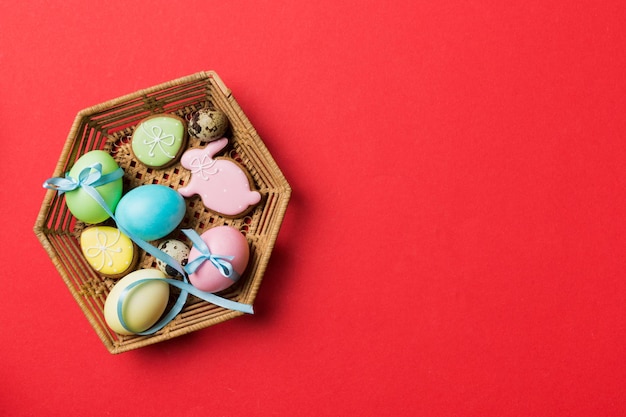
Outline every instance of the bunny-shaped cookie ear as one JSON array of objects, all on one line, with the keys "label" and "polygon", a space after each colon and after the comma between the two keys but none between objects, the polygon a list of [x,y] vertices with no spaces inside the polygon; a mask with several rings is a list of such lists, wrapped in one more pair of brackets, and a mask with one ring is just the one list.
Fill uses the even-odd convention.
[{"label": "bunny-shaped cookie ear", "polygon": [[228,139],[226,138],[221,138],[221,139],[211,142],[204,148],[203,152],[206,152],[211,158],[226,147],[228,143]]},{"label": "bunny-shaped cookie ear", "polygon": [[252,207],[260,202],[261,196],[259,192],[252,190],[251,179],[244,169],[232,159],[223,157],[213,159],[213,156],[223,149],[228,144],[228,139],[223,138],[208,144],[205,148],[191,149],[185,152],[181,159],[181,165],[191,171],[191,177],[188,185],[177,190],[184,198],[199,194],[205,207],[227,217],[233,217],[241,215],[249,211]]}]

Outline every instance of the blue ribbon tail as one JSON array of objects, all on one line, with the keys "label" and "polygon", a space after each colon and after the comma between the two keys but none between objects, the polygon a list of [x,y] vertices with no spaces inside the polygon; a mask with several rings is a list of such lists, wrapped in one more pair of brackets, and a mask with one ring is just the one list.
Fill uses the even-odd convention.
[{"label": "blue ribbon tail", "polygon": [[[125,287],[118,298],[117,307],[117,313],[120,324],[128,331],[138,335],[150,335],[155,333],[163,328],[177,316],[184,306],[187,298],[187,294],[189,293],[203,300],[223,308],[249,314],[254,314],[253,306],[248,304],[236,302],[198,289],[186,281],[179,281],[174,279],[154,278],[145,278],[136,281]],[[166,282],[170,285],[181,289],[181,294],[178,298],[174,306],[155,324],[150,328],[144,331],[136,332],[128,327],[123,318],[123,305],[126,297],[132,289],[144,283],[157,280]]]}]

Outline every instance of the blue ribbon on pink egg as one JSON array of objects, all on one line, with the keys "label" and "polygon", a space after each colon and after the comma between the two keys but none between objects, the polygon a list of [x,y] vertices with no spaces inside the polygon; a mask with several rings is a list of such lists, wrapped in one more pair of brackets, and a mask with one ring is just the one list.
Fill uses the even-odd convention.
[{"label": "blue ribbon on pink egg", "polygon": [[193,244],[200,253],[198,257],[188,263],[184,268],[187,273],[190,274],[194,273],[204,262],[208,261],[225,277],[230,279],[235,282],[240,278],[239,274],[234,269],[229,261],[233,260],[234,256],[217,255],[212,253],[211,252],[208,246],[196,231],[192,229],[183,229],[183,233],[191,240]]},{"label": "blue ribbon on pink egg", "polygon": [[[192,241],[201,254],[200,256],[184,268],[171,256],[146,242],[118,225],[113,213],[95,187],[102,185],[121,178],[124,173],[121,167],[109,174],[102,174],[102,166],[99,162],[85,168],[80,172],[77,179],[73,178],[67,173],[64,178],[60,177],[51,178],[44,182],[43,187],[56,191],[61,195],[65,192],[72,191],[81,188],[99,204],[116,223],[119,230],[136,243],[139,247],[173,268],[182,276],[183,281],[157,277],[138,280],[127,286],[121,293],[118,299],[117,308],[118,317],[122,326],[129,331],[139,335],[151,335],[164,327],[176,317],[184,307],[189,294],[220,307],[245,313],[253,314],[253,309],[251,305],[230,300],[198,289],[188,282],[188,274],[193,273],[203,262],[208,261],[216,267],[222,275],[235,281],[239,278],[239,274],[233,269],[230,263],[232,256],[215,255],[210,252],[206,244],[194,230],[190,229],[182,230]],[[174,305],[157,323],[147,330],[142,332],[135,332],[129,328],[123,318],[122,312],[124,301],[132,289],[144,283],[155,280],[165,281],[170,285],[180,289],[181,291]]]}]

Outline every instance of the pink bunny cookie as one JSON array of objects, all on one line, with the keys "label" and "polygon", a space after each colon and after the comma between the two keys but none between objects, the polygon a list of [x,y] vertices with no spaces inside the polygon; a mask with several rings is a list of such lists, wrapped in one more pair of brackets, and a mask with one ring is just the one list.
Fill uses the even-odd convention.
[{"label": "pink bunny cookie", "polygon": [[203,203],[207,208],[225,216],[232,217],[240,215],[246,212],[261,200],[261,196],[259,192],[251,190],[251,183],[247,174],[241,166],[231,159],[219,157],[213,160],[213,156],[227,145],[229,139],[223,138],[208,144],[205,148],[188,149],[181,158],[181,165],[193,173],[187,186],[178,189],[179,193],[185,197],[190,197],[196,194],[200,195]]}]

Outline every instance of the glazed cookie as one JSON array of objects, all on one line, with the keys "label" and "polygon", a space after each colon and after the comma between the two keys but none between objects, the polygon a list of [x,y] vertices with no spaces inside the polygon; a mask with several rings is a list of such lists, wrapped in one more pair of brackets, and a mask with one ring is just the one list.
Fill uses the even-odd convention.
[{"label": "glazed cookie", "polygon": [[86,229],[81,233],[80,242],[82,252],[85,258],[92,268],[103,275],[112,278],[120,278],[135,268],[138,258],[138,251],[134,243],[125,235],[120,232],[117,228],[108,226],[93,226]]},{"label": "glazed cookie", "polygon": [[185,152],[181,159],[181,165],[191,171],[191,177],[187,186],[177,189],[184,198],[199,194],[205,207],[217,213],[227,217],[235,217],[247,213],[252,207],[260,202],[261,196],[259,192],[251,190],[251,180],[248,174],[240,165],[230,158],[220,157],[213,160],[213,156],[227,145],[229,139],[223,138],[208,144],[205,148],[191,149]]},{"label": "glazed cookie", "polygon": [[192,114],[188,126],[188,133],[192,136],[205,141],[212,141],[223,137],[229,125],[229,121],[226,115],[221,110],[200,109]]},{"label": "glazed cookie", "polygon": [[145,165],[152,168],[165,168],[175,163],[183,152],[186,145],[187,138],[185,122],[182,118],[169,114],[157,114],[143,119],[136,127],[133,133],[131,141],[131,148],[135,158]]}]

